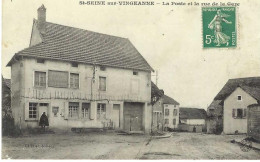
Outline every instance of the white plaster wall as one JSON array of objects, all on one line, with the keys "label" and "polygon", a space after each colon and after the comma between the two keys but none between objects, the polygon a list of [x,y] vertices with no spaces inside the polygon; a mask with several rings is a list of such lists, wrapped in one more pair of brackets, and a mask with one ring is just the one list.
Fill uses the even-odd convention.
[{"label": "white plaster wall", "polygon": [[[257,103],[257,101],[242,89],[239,86],[232,94],[225,99],[224,104],[224,108],[223,112],[224,114],[224,126],[223,130],[225,134],[234,134],[237,129],[239,133],[247,133],[247,120],[246,118],[240,119],[234,119],[232,116],[232,109],[237,108],[239,108],[246,109],[248,105],[255,104]],[[237,96],[239,95],[242,96],[242,100],[241,101],[237,100]]]}]

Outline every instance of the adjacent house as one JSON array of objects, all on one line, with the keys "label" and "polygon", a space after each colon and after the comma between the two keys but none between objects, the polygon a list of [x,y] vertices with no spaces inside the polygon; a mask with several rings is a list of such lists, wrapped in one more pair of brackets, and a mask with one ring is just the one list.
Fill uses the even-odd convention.
[{"label": "adjacent house", "polygon": [[194,108],[180,107],[180,129],[184,131],[195,132],[201,132],[206,129],[206,120],[207,114],[205,110],[200,108]]},{"label": "adjacent house", "polygon": [[163,123],[164,119],[163,112],[163,105],[162,98],[164,95],[164,91],[159,89],[152,81],[152,93],[151,97],[152,97],[151,101],[152,105],[152,113],[153,111],[152,118],[152,132],[163,131]]},{"label": "adjacent house", "polygon": [[71,130],[71,128],[102,128],[106,127],[134,132],[144,132],[149,133],[151,129],[152,114],[151,97],[151,74],[152,68],[128,39],[52,23],[46,21],[46,8],[42,5],[38,10],[38,20],[33,20],[33,23],[30,42],[30,46],[16,53],[7,65],[11,67],[12,97],[11,106],[16,125],[23,129],[31,127],[32,128],[38,127],[39,119],[44,111],[47,115],[49,120],[50,128],[58,130]]},{"label": "adjacent house", "polygon": [[247,122],[248,106],[254,104],[258,104],[260,101],[260,77],[249,77],[251,78],[246,78],[230,79],[224,86],[214,99],[212,103],[208,108],[208,117],[209,117],[207,125],[207,133],[214,133],[223,130],[223,133],[228,134],[243,133],[247,133]]},{"label": "adjacent house", "polygon": [[161,131],[169,129],[174,129],[178,128],[179,120],[179,103],[172,98],[166,95],[164,95],[164,91],[162,90],[158,90],[158,92],[161,92],[162,96],[154,103],[152,108],[153,110],[153,121],[152,130],[155,131]]}]

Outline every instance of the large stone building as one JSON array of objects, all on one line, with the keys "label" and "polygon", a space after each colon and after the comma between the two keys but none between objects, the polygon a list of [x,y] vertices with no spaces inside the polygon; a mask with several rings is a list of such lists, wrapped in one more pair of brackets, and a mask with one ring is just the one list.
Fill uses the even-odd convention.
[{"label": "large stone building", "polygon": [[46,8],[42,5],[38,10],[38,20],[33,21],[30,43],[29,47],[20,51],[15,54],[8,64],[11,68],[12,89],[12,100],[11,105],[16,125],[23,129],[31,127],[32,128],[38,127],[39,119],[43,112],[47,113],[51,129],[69,130],[72,128],[97,128],[110,127],[130,131],[144,132],[149,133],[151,128],[151,71],[154,71],[128,39],[94,32],[67,26],[46,22]]}]

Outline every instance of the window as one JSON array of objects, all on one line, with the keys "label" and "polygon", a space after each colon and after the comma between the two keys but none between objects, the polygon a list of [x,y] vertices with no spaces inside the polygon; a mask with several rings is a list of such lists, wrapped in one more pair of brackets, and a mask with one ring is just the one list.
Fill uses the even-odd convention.
[{"label": "window", "polygon": [[173,125],[176,125],[176,119],[173,119]]},{"label": "window", "polygon": [[70,74],[70,88],[73,88],[78,89],[79,87],[79,74],[71,73]]},{"label": "window", "polygon": [[169,109],[165,109],[165,116],[169,116]]},{"label": "window", "polygon": [[89,119],[90,109],[90,103],[82,103],[82,117],[85,118]]},{"label": "window", "polygon": [[79,103],[75,102],[70,102],[69,105],[69,118],[78,118],[78,115]]},{"label": "window", "polygon": [[105,71],[106,69],[106,67],[102,66],[100,66],[100,71]]},{"label": "window", "polygon": [[37,117],[37,103],[29,103],[29,118],[32,119],[36,119]]},{"label": "window", "polygon": [[232,112],[232,117],[238,119],[246,118],[247,113],[247,109],[244,109],[240,108],[238,109],[233,109]]},{"label": "window", "polygon": [[97,106],[97,119],[99,120],[106,119],[106,104],[102,104],[100,102]]},{"label": "window", "polygon": [[44,64],[45,60],[43,59],[37,59],[37,63],[41,63]]},{"label": "window", "polygon": [[169,124],[169,119],[165,119],[165,124]]},{"label": "window", "polygon": [[242,96],[237,96],[237,100],[241,101],[242,100]]},{"label": "window", "polygon": [[78,63],[74,62],[70,64],[72,65],[70,66],[74,67],[78,67]]},{"label": "window", "polygon": [[133,71],[133,75],[138,75],[138,72],[137,71]]},{"label": "window", "polygon": [[34,86],[36,87],[45,88],[46,86],[46,72],[35,71],[34,82]]},{"label": "window", "polygon": [[48,86],[50,87],[63,88],[67,88],[68,86],[68,72],[60,71],[55,71],[49,70],[48,75]]},{"label": "window", "polygon": [[179,116],[177,115],[178,111],[177,109],[174,109],[173,114],[173,116]]},{"label": "window", "polygon": [[99,77],[99,90],[102,91],[106,91],[106,77]]}]

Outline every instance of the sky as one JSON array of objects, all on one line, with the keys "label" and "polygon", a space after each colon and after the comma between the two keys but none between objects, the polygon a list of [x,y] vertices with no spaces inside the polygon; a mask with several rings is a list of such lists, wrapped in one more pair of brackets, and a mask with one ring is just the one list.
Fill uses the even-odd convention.
[{"label": "sky", "polygon": [[[216,95],[229,79],[234,78],[260,76],[260,25],[259,21],[260,15],[260,1],[254,0],[249,1],[241,0],[237,13],[238,48],[232,49],[202,49],[202,29],[201,6],[164,6],[160,5],[152,6],[97,6],[79,5],[79,0],[2,0],[2,7],[2,73],[5,78],[10,78],[10,67],[5,67],[8,62],[16,52],[28,47],[32,28],[33,18],[37,18],[37,8],[44,4],[47,9],[47,21],[55,23],[84,29],[101,33],[113,35],[128,38],[153,68],[158,71],[158,87],[164,90],[165,94],[173,98],[180,103],[180,107],[197,107],[206,109]],[[222,0],[221,2],[235,2],[231,0],[227,1]],[[155,76],[151,78],[155,83]],[[211,2],[209,1],[195,1],[198,2]]]}]

